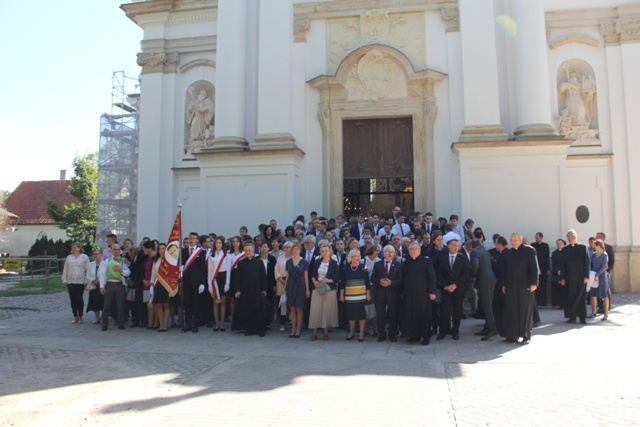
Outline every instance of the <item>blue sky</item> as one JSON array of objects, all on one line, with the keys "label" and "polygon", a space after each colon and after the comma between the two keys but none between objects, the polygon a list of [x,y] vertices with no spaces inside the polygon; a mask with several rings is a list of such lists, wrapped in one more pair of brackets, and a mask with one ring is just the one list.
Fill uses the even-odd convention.
[{"label": "blue sky", "polygon": [[111,112],[111,80],[113,71],[125,70],[127,75],[137,77],[140,71],[135,59],[143,31],[131,21],[119,7],[125,0],[62,0],[2,1],[0,8],[0,190],[13,190],[21,181],[58,179],[60,169],[71,169],[71,162],[75,156],[98,150],[100,114]]}]

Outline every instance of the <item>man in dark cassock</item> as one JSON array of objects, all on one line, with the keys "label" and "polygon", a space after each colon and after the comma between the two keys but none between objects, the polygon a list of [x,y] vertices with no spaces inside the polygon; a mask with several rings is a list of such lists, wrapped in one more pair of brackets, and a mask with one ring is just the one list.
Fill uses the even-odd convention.
[{"label": "man in dark cassock", "polygon": [[504,260],[503,254],[504,255],[508,249],[508,243],[505,237],[499,235],[495,240],[495,247],[488,251],[493,259],[492,267],[497,281],[497,286],[493,294],[492,308],[497,331],[502,337],[504,329],[503,327],[504,315],[504,304],[505,296],[500,287],[503,281],[500,279],[500,275],[504,270],[503,266]]},{"label": "man in dark cassock", "polygon": [[506,337],[505,341],[514,344],[526,345],[530,342],[532,323],[534,293],[537,288],[538,268],[535,249],[523,244],[522,236],[517,233],[513,233],[510,238],[511,248],[501,255],[500,266],[503,270],[499,275],[500,285],[505,297],[503,330],[501,335]]},{"label": "man in dark cassock", "polygon": [[431,335],[431,303],[436,297],[436,276],[430,259],[421,256],[420,244],[413,242],[409,245],[409,253],[402,265],[402,296],[405,320],[405,329],[402,336],[408,336],[410,344],[416,342],[422,338],[422,345],[429,345]]},{"label": "man in dark cassock", "polygon": [[588,281],[590,266],[590,260],[586,246],[577,243],[577,233],[572,229],[567,232],[568,245],[562,249],[561,265],[560,272],[560,282],[564,289],[566,295],[565,302],[565,317],[569,319],[567,323],[575,323],[578,317],[581,324],[586,324],[586,290],[585,285]]},{"label": "man in dark cassock", "polygon": [[257,334],[261,337],[265,335],[266,326],[262,312],[262,299],[267,295],[267,284],[266,275],[263,263],[255,254],[255,247],[253,243],[249,242],[244,245],[245,258],[238,262],[236,271],[234,273],[235,279],[233,285],[233,291],[235,298],[235,309],[232,321],[232,330],[246,330],[245,335],[250,335]]},{"label": "man in dark cassock", "polygon": [[546,306],[547,302],[548,292],[547,287],[551,269],[550,264],[550,249],[548,244],[542,241],[544,237],[542,232],[537,232],[535,235],[535,242],[530,245],[536,250],[540,272],[538,283],[538,288],[535,294],[536,301],[538,306]]}]

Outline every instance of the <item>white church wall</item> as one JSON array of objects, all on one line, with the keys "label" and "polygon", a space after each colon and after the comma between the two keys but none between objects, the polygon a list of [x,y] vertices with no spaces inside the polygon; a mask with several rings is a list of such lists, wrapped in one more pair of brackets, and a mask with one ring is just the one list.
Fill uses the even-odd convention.
[{"label": "white church wall", "polygon": [[326,20],[311,20],[310,24],[310,28],[307,33],[305,45],[305,81],[308,81],[320,75],[325,75],[328,73],[326,65]]},{"label": "white church wall", "polygon": [[[204,226],[203,218],[210,214],[205,210],[204,200],[208,199],[201,191],[200,175],[197,168],[190,168],[176,171],[176,194],[172,199],[166,200],[165,209],[171,213],[169,219],[164,225],[167,234],[171,229],[177,208],[178,199],[179,197],[182,204],[182,233],[183,237],[187,236],[189,232],[195,231],[201,234],[210,232]],[[161,237],[165,239],[164,234],[161,233]]]}]

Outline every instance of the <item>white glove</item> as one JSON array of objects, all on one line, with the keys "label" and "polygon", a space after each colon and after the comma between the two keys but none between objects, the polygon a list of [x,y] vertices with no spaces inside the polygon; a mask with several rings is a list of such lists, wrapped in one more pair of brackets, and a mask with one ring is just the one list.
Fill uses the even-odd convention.
[{"label": "white glove", "polygon": [[198,289],[198,292],[199,294],[203,293],[205,288],[203,284],[201,284]]},{"label": "white glove", "polygon": [[228,285],[225,285],[224,290],[225,294],[227,292],[229,292],[230,288],[231,287],[227,284]]},{"label": "white glove", "polygon": [[150,292],[150,296],[153,297],[154,293],[154,287],[150,287],[149,292]]}]

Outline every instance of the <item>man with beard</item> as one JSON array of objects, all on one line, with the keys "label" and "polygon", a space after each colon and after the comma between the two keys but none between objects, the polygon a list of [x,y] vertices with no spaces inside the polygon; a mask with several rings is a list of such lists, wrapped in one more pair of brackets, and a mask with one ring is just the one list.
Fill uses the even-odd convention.
[{"label": "man with beard", "polygon": [[[408,336],[410,343],[416,342],[422,337],[422,345],[429,345],[431,335],[431,303],[436,297],[436,279],[434,270],[430,259],[421,256],[420,246],[416,241],[409,244],[409,254],[402,265],[402,296],[405,320],[404,336]],[[387,252],[385,248],[385,257]]]},{"label": "man with beard", "polygon": [[569,319],[566,323],[575,323],[578,317],[581,324],[586,324],[586,290],[585,285],[588,281],[590,266],[590,260],[586,246],[577,243],[577,234],[575,230],[571,229],[567,234],[568,245],[562,251],[560,274],[560,282],[563,287],[566,296],[565,301],[565,318]]},{"label": "man with beard", "polygon": [[523,244],[522,235],[513,232],[510,238],[511,248],[503,254],[504,262],[500,263],[503,270],[498,279],[503,280],[500,285],[505,296],[503,334],[505,341],[514,344],[526,345],[530,342],[532,325],[533,303],[533,293],[537,289],[538,269],[535,250],[531,247]]}]

